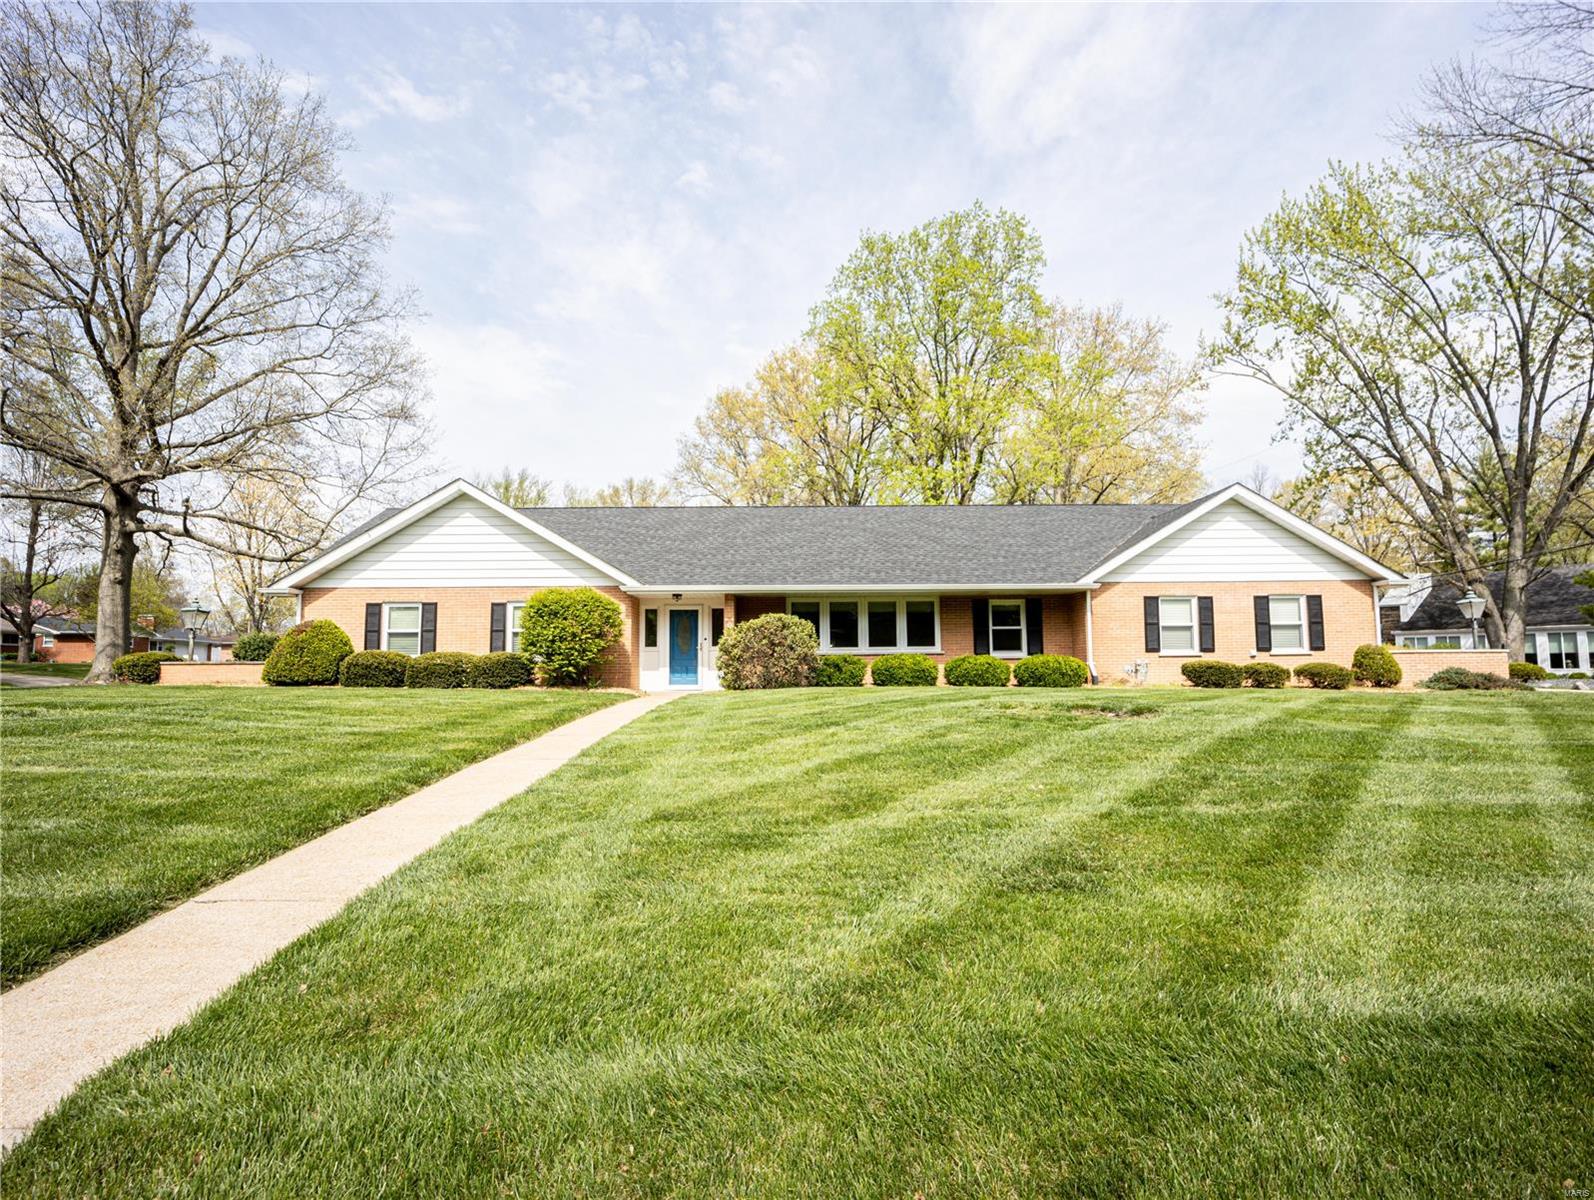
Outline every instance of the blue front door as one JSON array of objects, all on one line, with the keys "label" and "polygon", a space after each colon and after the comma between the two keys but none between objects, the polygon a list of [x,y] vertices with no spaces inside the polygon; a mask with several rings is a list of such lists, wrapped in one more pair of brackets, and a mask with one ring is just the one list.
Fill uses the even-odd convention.
[{"label": "blue front door", "polygon": [[671,610],[669,618],[669,682],[673,685],[696,685],[698,681],[698,612],[694,610]]}]

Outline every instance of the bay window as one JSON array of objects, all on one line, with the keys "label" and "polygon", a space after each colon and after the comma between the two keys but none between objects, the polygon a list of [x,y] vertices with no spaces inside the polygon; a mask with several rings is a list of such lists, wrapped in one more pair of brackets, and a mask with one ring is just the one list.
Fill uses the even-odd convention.
[{"label": "bay window", "polygon": [[816,629],[822,652],[882,654],[909,650],[939,653],[939,604],[935,598],[846,597],[833,599],[793,599],[788,601],[787,613],[807,621]]}]

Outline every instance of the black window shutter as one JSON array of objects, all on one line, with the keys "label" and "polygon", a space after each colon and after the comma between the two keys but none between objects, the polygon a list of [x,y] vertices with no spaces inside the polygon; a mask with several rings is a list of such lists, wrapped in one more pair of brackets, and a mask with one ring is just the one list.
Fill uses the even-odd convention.
[{"label": "black window shutter", "polygon": [[1214,597],[1198,597],[1199,621],[1199,649],[1203,654],[1215,652]]},{"label": "black window shutter", "polygon": [[368,603],[365,607],[365,617],[364,650],[375,650],[380,648],[382,608],[380,603]]},{"label": "black window shutter", "polygon": [[1322,597],[1319,593],[1306,596],[1309,643],[1309,648],[1313,651],[1323,651],[1326,646]]},{"label": "black window shutter", "polygon": [[990,653],[989,622],[989,601],[982,598],[977,598],[971,601],[972,615],[974,653],[983,655]]},{"label": "black window shutter", "polygon": [[1148,653],[1160,653],[1160,633],[1159,598],[1155,596],[1148,596],[1143,599],[1145,642],[1145,648]]},{"label": "black window shutter", "polygon": [[491,607],[490,630],[490,651],[495,652],[505,651],[506,645],[506,603],[493,603]]},{"label": "black window shutter", "polygon": [[425,653],[435,652],[436,647],[436,621],[437,605],[433,603],[422,603],[421,611],[420,652]]},{"label": "black window shutter", "polygon": [[1032,655],[1044,653],[1043,616],[1043,600],[1039,597],[1030,597],[1025,600],[1027,643],[1027,653]]},{"label": "black window shutter", "polygon": [[1265,595],[1254,596],[1254,606],[1256,637],[1256,649],[1260,652],[1271,652],[1271,633],[1269,611],[1269,597]]}]

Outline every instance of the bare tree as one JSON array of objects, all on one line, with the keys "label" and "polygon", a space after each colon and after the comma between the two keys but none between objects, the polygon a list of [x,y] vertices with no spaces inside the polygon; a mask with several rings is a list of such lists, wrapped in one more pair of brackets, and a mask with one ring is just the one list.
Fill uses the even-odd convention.
[{"label": "bare tree", "polygon": [[[0,14],[0,231],[0,339],[5,359],[0,441],[46,458],[95,486],[89,505],[105,523],[93,679],[103,679],[128,642],[129,588],[141,534],[229,551],[240,528],[268,538],[270,558],[287,563],[309,551],[346,512],[385,486],[398,487],[417,455],[419,362],[399,329],[413,302],[386,291],[376,262],[387,238],[386,211],[345,187],[336,166],[343,140],[316,97],[289,100],[269,66],[209,60],[186,8],[118,1],[97,7],[8,3]],[[265,480],[293,499],[305,520],[293,534],[253,526],[231,503],[241,482]],[[85,498],[6,481],[6,495],[81,505]]]},{"label": "bare tree", "polygon": [[516,470],[506,468],[494,475],[477,477],[473,481],[475,485],[509,506],[518,508],[546,506],[549,502],[553,486],[549,481],[523,468]]}]

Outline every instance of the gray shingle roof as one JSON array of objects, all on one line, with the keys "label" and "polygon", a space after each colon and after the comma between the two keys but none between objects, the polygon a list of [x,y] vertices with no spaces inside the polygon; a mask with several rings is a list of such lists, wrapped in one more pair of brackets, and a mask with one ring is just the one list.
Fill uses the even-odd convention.
[{"label": "gray shingle roof", "polygon": [[[1572,625],[1590,624],[1589,619],[1580,612],[1580,606],[1594,605],[1594,590],[1574,583],[1574,577],[1594,569],[1592,565],[1573,565],[1547,568],[1544,573],[1529,583],[1526,619],[1527,626]],[[1435,585],[1412,615],[1395,628],[1404,631],[1440,629],[1464,629],[1470,625],[1456,606],[1465,585],[1442,579]],[[1488,586],[1498,604],[1502,595],[1503,574],[1496,572],[1487,577]]]},{"label": "gray shingle roof", "polygon": [[755,587],[1048,585],[1074,581],[1104,559],[1185,511],[1190,505],[1072,505],[1011,507],[983,506],[558,508],[521,509],[528,517],[647,586]]}]

